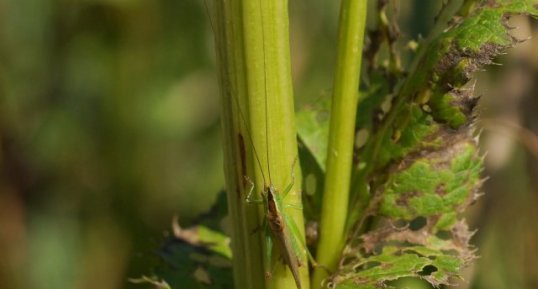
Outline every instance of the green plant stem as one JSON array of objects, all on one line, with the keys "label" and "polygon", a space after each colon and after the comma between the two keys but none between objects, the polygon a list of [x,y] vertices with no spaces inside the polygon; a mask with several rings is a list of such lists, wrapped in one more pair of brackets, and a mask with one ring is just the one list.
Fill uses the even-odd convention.
[{"label": "green plant stem", "polygon": [[[239,1],[215,1],[213,21],[210,13],[211,26],[214,30],[217,58],[219,82],[222,100],[222,115],[225,174],[228,193],[227,197],[232,227],[231,233],[232,241],[234,280],[236,288],[264,288],[262,287],[252,287],[256,282],[252,277],[263,273],[263,263],[253,260],[254,254],[247,254],[255,250],[252,245],[256,244],[245,233],[248,227],[246,221],[257,217],[257,213],[248,211],[244,205],[243,196],[247,193],[242,177],[243,167],[246,161],[242,159],[241,146],[241,140],[235,136],[245,133],[245,129],[240,120],[236,117],[238,109],[236,103],[246,95],[245,75],[243,70],[244,64],[243,47],[242,19]],[[257,254],[260,259],[262,254]]]},{"label": "green plant stem", "polygon": [[[294,185],[284,201],[288,204],[301,204],[301,174],[299,166],[293,166],[294,160],[298,157],[291,70],[289,35],[288,4],[287,0],[243,0],[246,66],[249,92],[249,106],[250,124],[254,146],[257,150],[262,167],[256,169],[255,182],[258,193],[271,182],[278,191],[282,191],[292,180],[292,175],[295,176]],[[266,280],[266,288],[295,288],[295,282],[292,275],[284,263],[280,261],[278,247],[273,247],[272,260],[272,268],[264,268],[272,273],[272,277]],[[304,239],[304,220],[301,210],[285,209],[288,216],[292,217],[300,230],[300,238]],[[308,266],[302,266],[300,270],[302,288],[309,289]],[[306,252],[302,251],[301,259],[306,260]]]},{"label": "green plant stem", "polygon": [[[338,51],[332,103],[327,161],[327,170],[324,191],[320,226],[321,234],[316,257],[319,263],[330,270],[335,270],[345,239],[345,232],[352,166],[355,124],[363,43],[367,9],[367,2],[363,0],[343,0],[340,13]],[[325,268],[316,268],[313,279],[314,288],[321,288],[321,282],[328,276]]]},{"label": "green plant stem", "polygon": [[[229,1],[217,1],[216,26],[223,27],[215,29],[220,78],[223,101],[223,121],[225,149],[225,164],[229,206],[232,223],[232,247],[234,255],[234,275],[236,288],[254,289],[259,288],[295,288],[295,282],[290,272],[284,264],[278,260],[279,252],[273,248],[272,268],[264,268],[264,230],[253,233],[261,224],[265,214],[263,207],[245,203],[250,184],[244,177],[251,179],[255,184],[255,193],[259,196],[265,185],[273,184],[277,190],[283,190],[292,180],[292,170],[295,171],[295,183],[284,203],[301,204],[300,188],[301,178],[299,166],[292,166],[298,154],[297,146],[291,73],[287,1],[279,0],[231,0]],[[300,210],[286,209],[287,215],[292,217],[301,231],[301,238],[304,238],[304,220]],[[302,288],[309,289],[309,282],[307,265],[300,268]],[[271,278],[265,278],[265,272],[273,273]]]}]

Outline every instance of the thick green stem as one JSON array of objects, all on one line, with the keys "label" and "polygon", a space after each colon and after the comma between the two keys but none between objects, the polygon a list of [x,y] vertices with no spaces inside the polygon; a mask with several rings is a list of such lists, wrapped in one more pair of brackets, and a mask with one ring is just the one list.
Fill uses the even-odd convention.
[{"label": "thick green stem", "polygon": [[[327,170],[325,183],[320,227],[321,233],[317,254],[317,261],[331,271],[336,268],[345,239],[345,232],[352,166],[355,124],[363,43],[367,9],[367,2],[363,0],[344,0],[341,7],[339,29],[338,53],[331,111],[330,131],[327,158]],[[321,283],[327,276],[326,270],[322,268],[317,268],[314,274],[313,284],[315,288],[321,288]]]},{"label": "thick green stem", "polygon": [[[234,255],[234,273],[236,288],[295,288],[295,283],[293,277],[285,265],[275,257],[279,255],[278,248],[273,248],[273,256],[270,268],[264,268],[264,237],[267,232],[261,231],[253,233],[260,225],[265,213],[262,207],[245,203],[250,184],[247,178],[253,181],[255,185],[254,193],[258,199],[265,185],[273,184],[276,189],[282,191],[292,180],[292,170],[295,171],[295,184],[285,199],[285,203],[301,204],[300,188],[301,179],[299,166],[293,167],[294,159],[298,156],[294,112],[291,73],[287,0],[232,0],[228,1],[217,1],[215,17],[216,34],[223,102],[223,124],[226,156],[225,160],[230,213],[232,222],[232,247]],[[300,237],[304,239],[304,221],[301,211],[286,208],[286,215],[291,216],[301,230]],[[309,285],[307,266],[301,266],[301,288],[308,289]],[[272,278],[265,278],[265,272],[272,273]],[[304,251],[301,259],[306,260]]]},{"label": "thick green stem", "polygon": [[[293,167],[294,161],[298,154],[297,149],[296,131],[294,119],[294,106],[291,73],[289,38],[288,3],[284,0],[243,0],[246,68],[249,104],[248,108],[253,146],[257,151],[257,157],[260,162],[254,165],[256,192],[261,192],[266,184],[272,183],[278,191],[282,191],[292,180],[292,170],[295,170],[295,184],[284,202],[295,204],[301,204],[300,187],[301,181],[299,167]],[[295,288],[294,279],[284,263],[280,262],[278,258],[272,258],[272,268],[265,269],[273,274],[266,282],[266,288]],[[301,212],[293,209],[286,212],[287,216],[292,216],[299,228],[304,228],[304,221]],[[302,288],[309,288],[307,267],[303,265],[301,269],[302,279]],[[279,256],[278,247],[273,247],[273,256]],[[299,238],[304,238],[304,231]],[[303,252],[302,260],[306,259]]]}]

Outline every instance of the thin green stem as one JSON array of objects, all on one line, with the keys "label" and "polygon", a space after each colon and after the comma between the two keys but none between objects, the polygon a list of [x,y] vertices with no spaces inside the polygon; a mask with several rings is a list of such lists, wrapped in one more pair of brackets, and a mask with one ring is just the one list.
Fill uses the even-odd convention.
[{"label": "thin green stem", "polygon": [[[355,123],[358,98],[358,92],[363,43],[367,9],[367,2],[363,0],[343,0],[340,13],[338,51],[332,103],[329,139],[327,158],[327,170],[324,191],[320,226],[321,232],[317,255],[317,261],[322,265],[330,270],[335,269],[345,240],[345,231],[352,166]],[[316,268],[313,280],[314,288],[321,288],[321,283],[327,276],[326,270],[322,268]]]}]

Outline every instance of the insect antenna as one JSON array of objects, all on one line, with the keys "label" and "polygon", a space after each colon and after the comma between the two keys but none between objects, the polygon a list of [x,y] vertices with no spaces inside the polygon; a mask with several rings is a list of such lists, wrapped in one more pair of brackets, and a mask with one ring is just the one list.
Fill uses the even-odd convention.
[{"label": "insect antenna", "polygon": [[204,2],[205,10],[208,17],[209,18],[210,26],[214,36],[216,36],[215,30],[214,27],[213,20],[211,14],[211,12],[208,5],[207,0],[202,1]]},{"label": "insect antenna", "polygon": [[265,42],[265,37],[264,20],[262,8],[262,4],[261,0],[259,0],[259,9],[261,22],[262,42],[264,76],[264,82],[265,104],[265,120],[266,128],[265,126],[266,134],[266,150],[267,166],[269,181],[270,185],[272,183],[270,164],[269,141],[270,140],[269,135],[269,130],[268,109],[268,105],[267,82],[267,67],[266,63]]}]

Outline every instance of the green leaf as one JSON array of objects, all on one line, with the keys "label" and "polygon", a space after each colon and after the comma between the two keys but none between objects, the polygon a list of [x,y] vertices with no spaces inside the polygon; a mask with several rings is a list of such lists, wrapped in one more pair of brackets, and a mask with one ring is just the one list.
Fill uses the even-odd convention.
[{"label": "green leaf", "polygon": [[[478,99],[472,95],[473,87],[465,86],[475,72],[483,66],[491,63],[493,58],[518,42],[509,34],[506,22],[507,17],[514,14],[528,14],[538,17],[538,9],[532,0],[518,0],[520,1],[486,2],[465,20],[455,20],[454,25],[431,41],[425,50],[416,67],[394,94],[398,96],[393,101],[391,111],[374,130],[367,145],[358,152],[359,156],[366,156],[361,160],[366,166],[365,172],[369,173],[384,167],[390,163],[401,160],[404,156],[428,148],[423,146],[437,146],[441,144],[437,134],[446,134],[471,123],[474,118],[473,111]],[[443,130],[439,131],[439,126],[443,126]]]},{"label": "green leaf", "polygon": [[[390,173],[383,185],[379,187],[372,208],[375,213],[377,226],[346,246],[339,271],[331,280],[336,288],[375,288],[380,284],[406,277],[415,277],[424,279],[433,285],[450,284],[452,279],[459,277],[460,270],[474,259],[474,249],[468,244],[472,234],[460,216],[464,209],[479,196],[478,192],[481,182],[479,174],[482,166],[482,158],[478,157],[476,144],[466,138],[460,138],[458,142],[446,147],[406,159],[402,162],[390,168]],[[350,287],[353,283],[356,287]]]},{"label": "green leaf", "polygon": [[467,204],[467,199],[474,198],[472,194],[475,188],[479,186],[481,181],[479,175],[482,165],[481,158],[477,157],[477,150],[474,143],[465,141],[454,145],[448,150],[436,151],[413,160],[409,167],[402,170],[393,172],[385,184],[379,213],[388,217],[410,221],[418,216],[429,217],[454,212],[461,212]]},{"label": "green leaf", "polygon": [[321,97],[315,102],[302,108],[297,114],[296,118],[298,135],[301,141],[311,154],[316,161],[320,169],[324,172],[325,170],[330,118],[330,97]]},{"label": "green leaf", "polygon": [[164,239],[158,255],[160,262],[154,269],[150,277],[145,276],[129,280],[134,283],[150,284],[159,289],[194,288],[213,289],[233,289],[232,258],[232,252],[230,246],[230,238],[222,232],[220,225],[227,212],[226,196],[225,192],[220,192],[216,202],[209,211],[198,217],[196,222],[201,224],[184,229],[180,227],[176,220],[172,223],[173,234]]},{"label": "green leaf", "polygon": [[229,247],[230,238],[220,233],[209,229],[203,226],[197,226],[185,230],[178,238],[169,240],[161,249],[160,254],[163,264],[156,269],[156,275],[168,283],[171,288],[214,288],[216,289],[233,288],[233,278],[231,264],[231,251]]},{"label": "green leaf", "polygon": [[320,217],[323,190],[324,186],[326,158],[328,141],[330,114],[331,97],[323,95],[314,102],[302,107],[296,115],[297,130],[299,139],[299,152],[303,181],[302,187],[303,191],[302,198],[305,218],[311,222],[318,222]]}]

